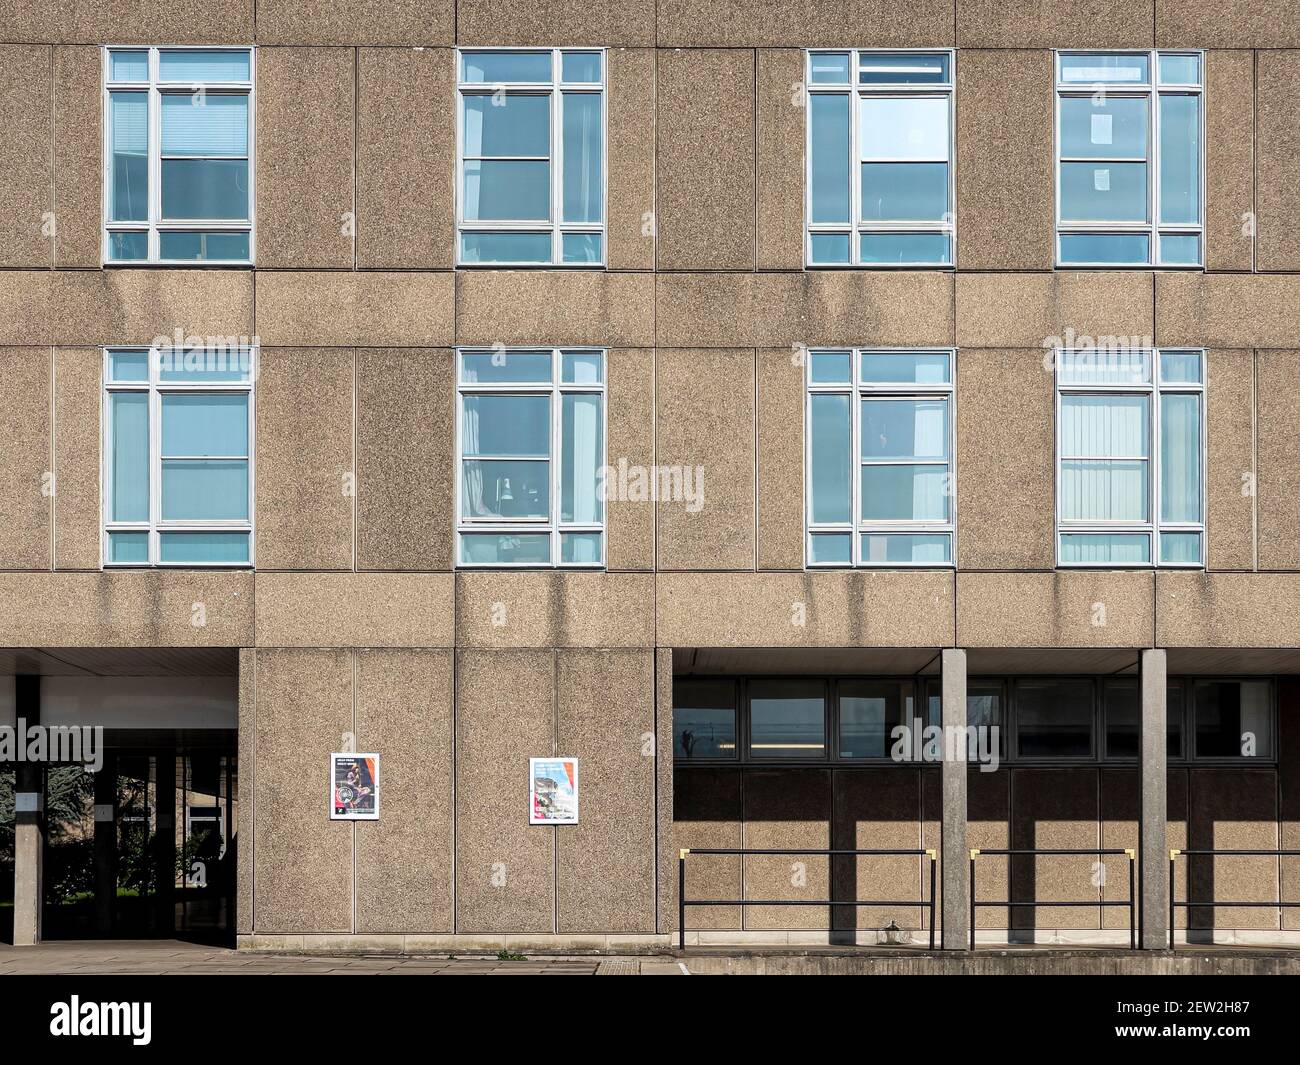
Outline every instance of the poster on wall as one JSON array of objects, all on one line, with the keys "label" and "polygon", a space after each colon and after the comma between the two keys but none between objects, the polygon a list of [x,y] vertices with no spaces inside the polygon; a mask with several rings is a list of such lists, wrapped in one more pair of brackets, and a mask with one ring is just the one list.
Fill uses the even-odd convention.
[{"label": "poster on wall", "polygon": [[530,825],[569,825],[578,823],[579,791],[578,760],[574,758],[555,757],[551,758],[530,758],[530,798],[529,821]]},{"label": "poster on wall", "polygon": [[330,778],[331,794],[330,818],[334,820],[377,820],[379,816],[379,784],[380,756],[375,753],[333,753],[330,757]]}]

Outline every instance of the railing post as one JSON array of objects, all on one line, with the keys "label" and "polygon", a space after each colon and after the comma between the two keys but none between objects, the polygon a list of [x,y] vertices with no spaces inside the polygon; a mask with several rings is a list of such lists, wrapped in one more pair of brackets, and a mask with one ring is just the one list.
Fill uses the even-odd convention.
[{"label": "railing post", "polygon": [[929,848],[926,852],[929,858],[930,885],[929,892],[929,948],[932,952],[935,948],[935,929],[936,907],[935,902],[936,880],[936,851]]},{"label": "railing post", "polygon": [[979,849],[970,849],[970,874],[969,878],[970,918],[969,947],[970,951],[975,951],[976,915],[976,859],[980,852]]},{"label": "railing post", "polygon": [[1126,849],[1125,853],[1128,858],[1128,871],[1129,875],[1128,894],[1130,914],[1130,950],[1136,949],[1136,912],[1135,889],[1135,864],[1136,854],[1134,849]]},{"label": "railing post", "polygon": [[678,899],[679,903],[679,949],[685,951],[685,921],[686,907],[685,903],[686,859],[690,852],[688,848],[679,849]]},{"label": "railing post", "polygon": [[1180,849],[1170,849],[1169,872],[1169,948],[1171,952],[1175,949],[1175,909],[1176,859],[1180,852]]}]

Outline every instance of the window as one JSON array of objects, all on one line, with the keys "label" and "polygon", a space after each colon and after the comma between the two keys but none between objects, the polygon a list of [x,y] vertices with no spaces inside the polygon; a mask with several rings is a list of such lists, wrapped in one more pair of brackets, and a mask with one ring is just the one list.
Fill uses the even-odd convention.
[{"label": "window", "polygon": [[1204,368],[1203,352],[1161,350],[1056,352],[1058,480],[1058,564],[1064,566],[1143,566],[1200,567],[1204,558]]},{"label": "window", "polygon": [[458,556],[461,566],[602,566],[604,558],[603,515],[603,472],[605,449],[604,352],[594,350],[464,350],[458,353]]},{"label": "window", "polygon": [[252,131],[253,55],[252,49],[168,48],[111,48],[105,50],[105,263],[251,262],[253,257]]},{"label": "window", "polygon": [[825,760],[827,753],[825,683],[819,680],[761,680],[749,684],[749,736],[750,758],[757,759],[800,760],[808,759]]},{"label": "window", "polygon": [[254,353],[247,349],[225,351],[192,349],[177,354],[165,349],[107,349],[104,358],[104,565],[111,566],[247,566],[252,564],[252,440]]},{"label": "window", "polygon": [[951,51],[887,52],[864,51],[812,51],[807,54],[807,263],[811,266],[952,266],[955,233],[952,165],[953,92]]},{"label": "window", "polygon": [[1134,266],[1199,267],[1202,263],[1202,55],[1198,52],[1135,52],[1127,53],[1057,53],[1057,262],[1063,266]]},{"label": "window", "polygon": [[1019,758],[1076,759],[1091,759],[1093,755],[1094,694],[1092,681],[1087,679],[1023,679],[1016,683],[1016,753]]},{"label": "window", "polygon": [[952,564],[953,507],[952,500],[953,353],[949,351],[817,350],[807,356],[808,394],[806,445],[807,491],[807,564],[811,566],[931,566]]},{"label": "window", "polygon": [[678,762],[692,759],[735,760],[738,756],[736,740],[736,682],[732,679],[680,679],[674,682],[673,724],[674,744],[674,757]]},{"label": "window", "polygon": [[[1140,749],[1141,700],[1139,682],[1135,679],[1124,678],[1106,682],[1103,693],[1105,718],[1105,754],[1108,759],[1125,758],[1138,758]],[[1182,757],[1182,686],[1177,682],[1167,685],[1167,758],[1177,759]]]},{"label": "window", "polygon": [[916,728],[913,686],[911,681],[881,680],[850,680],[837,684],[839,733],[839,757],[847,759],[875,758],[882,759],[889,758],[896,742],[894,730],[902,725],[911,730]]},{"label": "window", "polygon": [[1192,685],[1195,720],[1195,754],[1198,759],[1217,759],[1244,760],[1254,758],[1267,760],[1273,758],[1273,703],[1270,683],[1266,680],[1198,680]]},{"label": "window", "polygon": [[604,97],[604,52],[599,50],[536,49],[504,51],[459,51],[458,258],[460,265],[527,265],[598,266],[604,264],[605,130]]}]

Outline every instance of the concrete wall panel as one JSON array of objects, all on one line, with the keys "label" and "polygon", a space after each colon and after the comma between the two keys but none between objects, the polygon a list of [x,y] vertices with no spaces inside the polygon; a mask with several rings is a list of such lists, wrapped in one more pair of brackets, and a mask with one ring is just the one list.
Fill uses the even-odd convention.
[{"label": "concrete wall panel", "polygon": [[801,48],[762,50],[757,53],[756,100],[756,265],[758,269],[800,270],[804,262],[804,224],[806,105],[796,89],[805,79],[805,53]]},{"label": "concrete wall panel", "polygon": [[1153,573],[1140,571],[1064,570],[1047,573],[959,573],[957,577],[957,647],[1150,647],[1155,625],[1153,613]]},{"label": "concrete wall panel", "polygon": [[606,481],[606,564],[609,571],[653,569],[655,542],[654,502],[631,491],[636,471],[650,471],[655,464],[655,354],[653,349],[615,349],[607,353],[607,452],[604,463],[611,468]]},{"label": "concrete wall panel", "polygon": [[[1251,352],[1218,350],[1208,353],[1207,403],[1207,528],[1208,568],[1249,570],[1255,563],[1255,507],[1257,495],[1251,492],[1251,480],[1255,474],[1255,361]],[[1284,448],[1288,443],[1275,437]]]},{"label": "concrete wall panel", "polygon": [[655,261],[656,147],[656,63],[653,49],[614,48],[606,52],[608,65],[607,130],[608,191],[607,204],[607,264],[611,270],[653,270]]},{"label": "concrete wall panel", "polygon": [[[839,849],[912,849],[921,847],[922,796],[919,770],[884,769],[838,770],[834,772],[834,813],[832,847]],[[919,899],[923,880],[928,893],[928,862],[917,857],[901,856],[834,857],[834,898],[838,901]],[[834,910],[835,929],[880,929],[894,922],[902,929],[923,928],[920,906],[838,908]]]},{"label": "concrete wall panel", "polygon": [[1255,228],[1248,224],[1255,209],[1255,82],[1254,57],[1251,51],[1218,50],[1207,52],[1205,64],[1205,261],[1209,270],[1252,270]]},{"label": "concrete wall panel", "polygon": [[0,265],[7,267],[44,267],[50,265],[51,243],[43,229],[45,212],[52,210],[52,157],[53,109],[52,105],[51,48],[34,45],[0,45],[0,93],[8,103],[10,119],[0,127],[0,163],[6,178],[0,189]]},{"label": "concrete wall panel", "polygon": [[256,30],[258,43],[281,45],[423,45],[450,44],[455,37],[455,0],[434,0],[427,2],[412,0],[350,0],[347,4],[324,7],[309,0],[256,0]]},{"label": "concrete wall panel", "polygon": [[0,439],[5,440],[5,457],[0,478],[0,568],[12,570],[50,569],[52,501],[47,475],[50,471],[52,447],[51,352],[46,348],[0,348],[0,377],[5,383],[0,392]]},{"label": "concrete wall panel", "polygon": [[1154,32],[1154,10],[1150,5],[1126,3],[1122,0],[1040,0],[1030,5],[1015,5],[995,0],[956,0],[957,43],[960,47],[1063,48],[1152,48]]},{"label": "concrete wall panel", "polygon": [[[778,770],[748,770],[742,775],[744,849],[821,849],[831,846],[831,774],[826,770],[808,769],[795,774]],[[830,874],[828,858],[794,855],[753,855],[742,858],[746,900],[817,900],[830,898]],[[830,925],[828,909],[811,906],[745,906],[744,927],[751,930],[827,929]]]},{"label": "concrete wall panel", "polygon": [[1257,462],[1258,552],[1259,566],[1264,569],[1300,569],[1300,444],[1294,429],[1300,414],[1300,389],[1297,385],[1297,371],[1300,367],[1300,351],[1260,351],[1256,357],[1257,383],[1255,393],[1256,415],[1258,422]]},{"label": "concrete wall panel", "polygon": [[[1012,772],[1012,848],[1069,849],[1099,847],[1098,773],[1092,769],[1021,769]],[[1071,901],[1101,898],[1095,876],[1096,855],[1018,857],[1011,862],[1012,901]],[[1036,909],[1017,907],[1011,912],[1012,927],[1020,929],[1046,928],[1099,929],[1101,907],[1067,906]]]},{"label": "concrete wall panel", "polygon": [[[770,0],[730,0],[707,6],[690,0],[662,0],[657,5],[658,38],[660,47],[714,46],[756,48],[789,47],[849,47],[866,44],[880,48],[931,47],[953,44],[953,4],[947,0],[919,0],[904,7],[881,0],[811,0],[795,7]],[[864,27],[869,27],[870,42],[862,40]]]},{"label": "concrete wall panel", "polygon": [[618,647],[654,647],[653,608],[653,578],[650,574],[559,571],[462,570],[456,574],[456,633],[459,646],[487,648]]},{"label": "concrete wall panel", "polygon": [[805,362],[786,349],[760,349],[757,353],[757,393],[758,413],[757,436],[757,508],[758,568],[798,570],[804,565],[805,492],[804,483]]},{"label": "concrete wall panel", "polygon": [[653,276],[641,274],[561,271],[491,271],[462,271],[456,275],[456,343],[489,346],[498,343],[521,346],[582,344],[649,348],[654,344],[655,301]]},{"label": "concrete wall panel", "polygon": [[258,574],[257,637],[261,646],[342,647],[450,647],[453,643],[452,613],[453,579],[450,573],[283,573],[265,572]]},{"label": "concrete wall panel", "polygon": [[[672,869],[677,874],[678,848],[742,849],[742,823],[741,772],[738,767],[713,769],[676,771],[673,783]],[[688,898],[697,900],[742,898],[741,856],[698,855],[687,859],[686,892]],[[741,907],[688,907],[686,914],[687,932],[702,929],[740,929]]]}]

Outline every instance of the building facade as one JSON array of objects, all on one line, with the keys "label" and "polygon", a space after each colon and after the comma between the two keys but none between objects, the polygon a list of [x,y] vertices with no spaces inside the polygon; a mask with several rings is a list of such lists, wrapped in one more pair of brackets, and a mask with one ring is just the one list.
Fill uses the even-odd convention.
[{"label": "building facade", "polygon": [[[1164,946],[1173,895],[1176,941],[1297,943],[1300,827],[1300,441],[1299,180],[1300,8],[1291,3],[943,2],[686,3],[355,0],[329,8],[287,0],[74,5],[1,1],[0,203],[0,726],[103,729],[95,773],[66,751],[0,761],[15,943],[59,936],[213,934],[253,949],[648,948],[677,942],[680,895],[727,904],[688,908],[686,943],[875,943],[886,925],[956,950],[978,941],[1116,943]],[[359,779],[332,777],[337,753],[379,755]],[[378,784],[377,817],[348,820],[345,802]],[[571,771],[578,814],[549,824]]]}]

